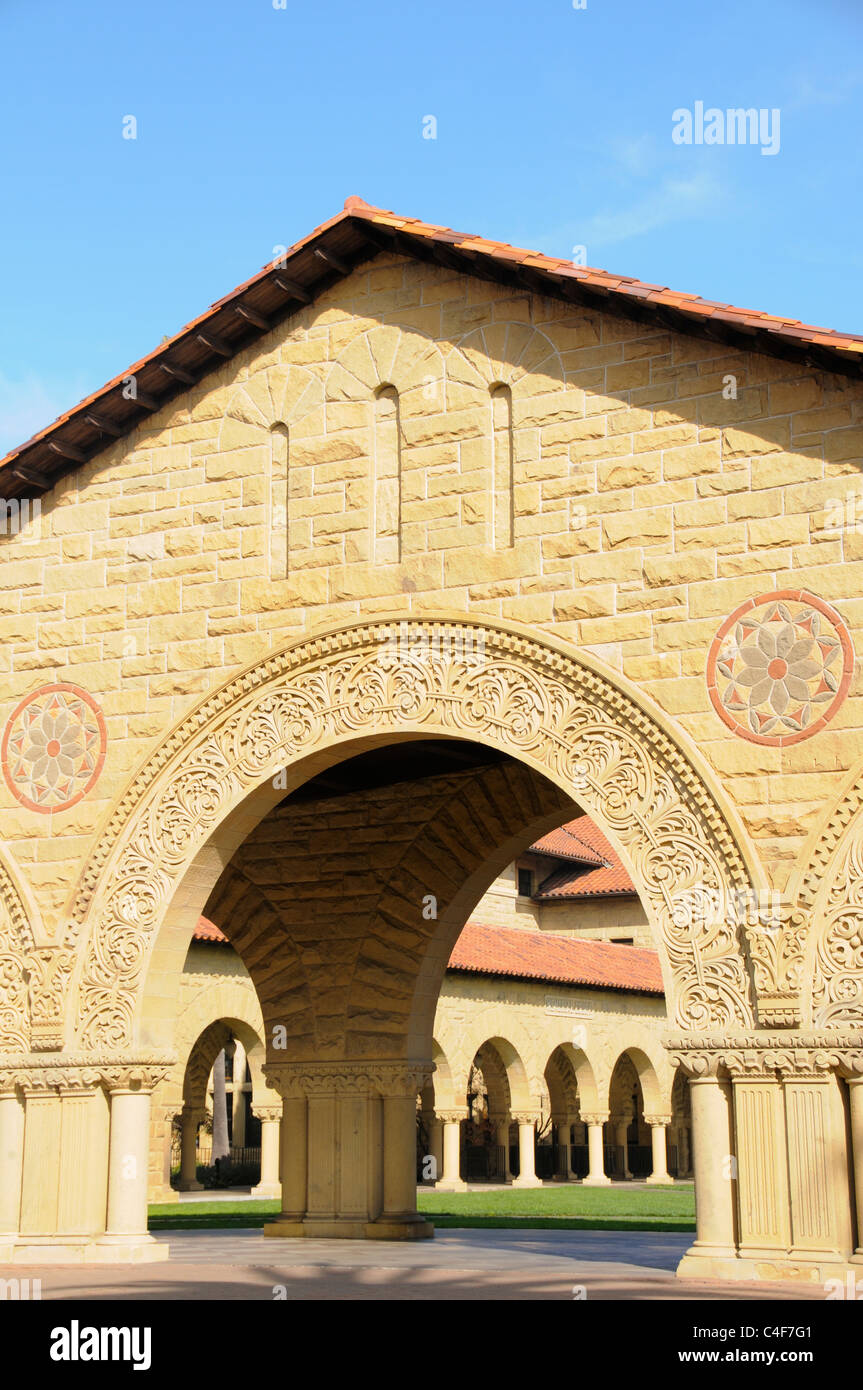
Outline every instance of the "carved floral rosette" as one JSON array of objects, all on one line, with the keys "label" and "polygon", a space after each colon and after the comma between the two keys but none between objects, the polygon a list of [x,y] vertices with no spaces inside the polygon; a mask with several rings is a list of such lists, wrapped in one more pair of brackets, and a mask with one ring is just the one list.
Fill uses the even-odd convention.
[{"label": "carved floral rosette", "polygon": [[[726,904],[751,884],[740,848],[718,804],[678,745],[630,696],[581,662],[526,637],[476,624],[410,622],[418,657],[398,639],[400,624],[376,623],[307,641],[263,662],[209,698],[179,726],[133,783],[109,823],[82,880],[73,920],[90,925],[81,979],[79,1036],[83,1046],[128,1046],[145,963],[174,887],[209,834],[244,795],[326,742],[408,730],[470,738],[527,760],[568,789],[615,839],[629,860],[643,903],[658,926],[669,973],[675,1021],[681,1028],[746,1027],[754,1021],[751,988],[740,928]],[[688,895],[711,908],[679,912]],[[459,660],[460,645],[471,653],[471,660]],[[474,660],[480,636],[483,659]]]}]

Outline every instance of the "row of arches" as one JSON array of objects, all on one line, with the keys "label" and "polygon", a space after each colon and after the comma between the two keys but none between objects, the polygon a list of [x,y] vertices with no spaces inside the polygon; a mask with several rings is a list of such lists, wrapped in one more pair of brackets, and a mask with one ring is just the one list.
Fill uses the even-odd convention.
[{"label": "row of arches", "polygon": [[[473,1057],[466,1083],[459,1084],[443,1048],[434,1042],[435,1070],[417,1096],[417,1181],[448,1190],[462,1190],[469,1182],[516,1182],[523,1187],[551,1179],[595,1183],[642,1177],[658,1183],[691,1176],[691,1119],[686,1079],[678,1069],[669,1087],[650,1057],[636,1045],[622,1048],[605,1078],[584,1050],[560,1043],[549,1053],[538,1095],[517,1047],[507,1037],[486,1038]],[[196,1173],[204,1161],[201,1128],[207,1115],[209,1082],[216,1063],[227,1051],[235,1054],[234,1087],[238,1078],[236,1055],[241,1056],[256,1124],[261,1174],[255,1195],[277,1195],[280,1106],[261,1069],[264,1041],[248,1024],[235,1018],[214,1020],[196,1037],[182,1071],[182,1110],[162,1097],[163,1108],[181,1134],[179,1170],[173,1180],[180,1191],[199,1188]],[[231,1151],[236,1155],[238,1136],[233,1131]]]}]

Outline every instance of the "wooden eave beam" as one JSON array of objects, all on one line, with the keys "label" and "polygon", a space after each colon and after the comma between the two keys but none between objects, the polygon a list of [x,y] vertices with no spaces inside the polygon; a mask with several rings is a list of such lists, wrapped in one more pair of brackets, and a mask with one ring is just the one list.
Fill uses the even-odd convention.
[{"label": "wooden eave beam", "polygon": [[305,303],[311,303],[312,295],[306,287],[279,272],[271,277],[276,286],[291,297]]},{"label": "wooden eave beam", "polygon": [[126,431],[125,427],[100,415],[90,412],[85,415],[85,421],[94,428],[103,433],[116,437],[122,436]]},{"label": "wooden eave beam", "polygon": [[11,468],[12,476],[26,483],[40,488],[45,492],[51,487],[49,478],[38,470],[30,466],[18,463]]},{"label": "wooden eave beam", "polygon": [[79,448],[65,442],[56,440],[48,440],[48,447],[51,451],[64,458],[69,459],[75,462],[82,463],[87,461],[87,454]]},{"label": "wooden eave beam", "polygon": [[198,379],[196,375],[185,369],[174,364],[162,361],[159,365],[161,370],[171,377],[185,384],[191,385],[196,383]]},{"label": "wooden eave beam", "polygon": [[314,255],[321,260],[329,267],[342,275],[347,275],[351,272],[352,268],[349,263],[335,253],[324,247],[316,247],[314,250]]},{"label": "wooden eave beam", "polygon": [[243,303],[239,303],[235,305],[235,312],[242,318],[264,331],[268,331],[272,326],[270,320],[262,313],[248,305]]},{"label": "wooden eave beam", "polygon": [[211,332],[207,331],[200,331],[195,335],[201,343],[212,351],[225,358],[229,358],[233,356],[236,349],[229,344],[226,340]]}]

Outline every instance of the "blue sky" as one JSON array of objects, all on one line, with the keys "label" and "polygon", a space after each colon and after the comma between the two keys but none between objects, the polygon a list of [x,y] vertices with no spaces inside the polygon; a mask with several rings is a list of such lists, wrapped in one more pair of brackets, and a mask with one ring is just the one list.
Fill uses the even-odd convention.
[{"label": "blue sky", "polygon": [[[584,245],[587,263],[711,298],[863,333],[860,130],[863,119],[863,6],[859,0],[640,0],[533,0],[439,0],[429,3],[272,0],[0,0],[0,50],[5,57],[0,95],[0,453],[23,440],[177,329],[343,205],[349,193],[402,213],[565,257]],[[673,143],[672,113],[704,107],[780,110],[779,153],[765,156],[758,145]],[[124,116],[137,118],[137,139],[123,139]],[[437,139],[423,139],[423,118],[437,121]]]}]

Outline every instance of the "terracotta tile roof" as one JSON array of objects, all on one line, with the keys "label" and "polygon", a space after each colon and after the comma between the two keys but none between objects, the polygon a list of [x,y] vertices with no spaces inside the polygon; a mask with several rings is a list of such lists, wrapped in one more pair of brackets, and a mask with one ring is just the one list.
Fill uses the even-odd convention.
[{"label": "terracotta tile roof", "polygon": [[636,897],[637,892],[623,865],[618,863],[581,871],[574,867],[560,869],[543,881],[534,895],[534,900],[565,899],[574,900],[585,898],[616,896]]},{"label": "terracotta tile roof", "polygon": [[[744,350],[764,352],[850,376],[863,377],[863,335],[842,333],[779,316],[718,303],[557,258],[394,214],[351,196],[339,212],[159,346],[0,461],[0,494],[7,497],[52,487],[59,478],[135,428],[154,411],[204,377],[355,268],[385,249],[443,264],[456,272],[478,275],[507,285],[699,336],[718,338]],[[127,400],[122,391],[129,377],[136,378],[137,398]]]},{"label": "terracotta tile roof", "polygon": [[574,833],[575,821],[560,827],[547,834],[530,846],[530,852],[568,860],[574,860],[581,863],[598,865],[603,863],[603,857]]},{"label": "terracotta tile roof", "polygon": [[470,923],[463,930],[450,957],[448,969],[454,970],[583,985],[598,988],[662,995],[663,987],[658,955],[653,951],[628,946],[557,936],[542,932]]},{"label": "terracotta tile roof", "polygon": [[[606,896],[636,896],[636,889],[613,847],[598,827],[586,814],[568,823],[560,829],[577,844],[583,845],[591,858],[582,858],[581,862],[562,865],[553,871],[539,886],[534,896],[535,900],[592,898]],[[560,839],[561,831],[556,831],[544,838],[551,844],[564,846],[567,842]],[[576,860],[576,855],[566,856],[561,856]]]},{"label": "terracotta tile roof", "polygon": [[193,935],[193,940],[222,944],[229,944],[228,939],[215,924],[201,915],[198,919]]}]

